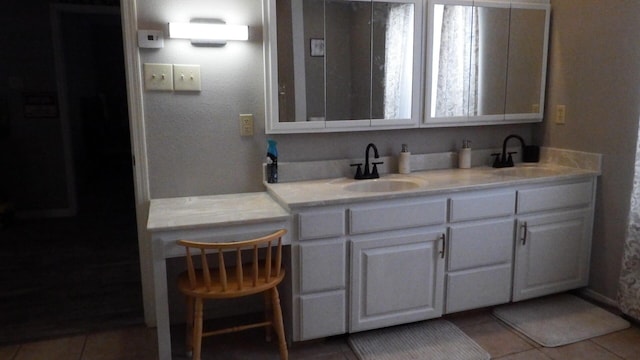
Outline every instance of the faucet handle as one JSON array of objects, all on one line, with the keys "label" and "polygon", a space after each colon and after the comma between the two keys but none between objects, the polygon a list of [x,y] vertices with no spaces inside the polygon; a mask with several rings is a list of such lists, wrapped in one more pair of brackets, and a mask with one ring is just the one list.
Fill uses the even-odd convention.
[{"label": "faucet handle", "polygon": [[373,167],[372,172],[371,174],[372,178],[379,178],[378,170],[377,169],[377,165],[385,163],[383,162],[372,162]]},{"label": "faucet handle", "polygon": [[356,163],[354,164],[350,164],[351,168],[352,167],[356,166],[357,167],[355,177],[354,175],[354,179],[361,179],[363,176],[361,167],[362,163]]},{"label": "faucet handle", "polygon": [[491,165],[495,168],[497,168],[501,167],[500,164],[500,159],[501,153],[493,153],[490,155],[494,157],[493,165]]}]

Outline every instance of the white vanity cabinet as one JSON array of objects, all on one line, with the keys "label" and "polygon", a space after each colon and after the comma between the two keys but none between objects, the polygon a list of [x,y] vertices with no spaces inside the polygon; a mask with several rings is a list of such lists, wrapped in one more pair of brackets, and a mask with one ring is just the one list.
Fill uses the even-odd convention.
[{"label": "white vanity cabinet", "polygon": [[442,308],[444,271],[445,229],[446,200],[442,198],[424,198],[417,200],[409,200],[369,203],[349,208],[349,227],[351,256],[350,299],[350,315],[349,332],[355,332],[438,317],[442,315]]},{"label": "white vanity cabinet", "polygon": [[506,190],[474,192],[455,195],[450,198],[449,219],[449,232],[447,248],[448,259],[447,263],[446,280],[445,312],[450,313],[510,302],[511,296],[512,272],[516,195],[515,188]]},{"label": "white vanity cabinet", "polygon": [[595,180],[523,189],[518,191],[518,219],[515,255],[513,302],[585,286],[588,282],[593,216],[593,203],[595,188]]},{"label": "white vanity cabinet", "polygon": [[293,244],[294,259],[297,263],[298,272],[295,280],[294,291],[298,294],[296,303],[297,308],[294,315],[296,330],[294,340],[299,341],[312,339],[345,333],[347,317],[346,282],[347,262],[345,232],[345,213],[343,208],[337,207],[333,207],[304,211],[297,214],[298,232],[298,241]]},{"label": "white vanity cabinet", "polygon": [[483,188],[436,190],[431,194],[407,194],[372,199],[356,198],[347,202],[336,195],[336,200],[300,205],[293,210],[295,224],[292,230],[293,340],[299,341],[390,326],[438,317],[442,315],[532,298],[587,286],[596,181],[595,175],[526,181],[510,180]]}]

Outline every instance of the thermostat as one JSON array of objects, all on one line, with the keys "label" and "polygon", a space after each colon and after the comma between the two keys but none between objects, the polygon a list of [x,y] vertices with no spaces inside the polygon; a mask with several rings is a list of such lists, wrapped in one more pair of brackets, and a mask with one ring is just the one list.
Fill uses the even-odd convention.
[{"label": "thermostat", "polygon": [[160,30],[138,30],[138,46],[141,48],[163,48],[164,44],[163,32]]}]

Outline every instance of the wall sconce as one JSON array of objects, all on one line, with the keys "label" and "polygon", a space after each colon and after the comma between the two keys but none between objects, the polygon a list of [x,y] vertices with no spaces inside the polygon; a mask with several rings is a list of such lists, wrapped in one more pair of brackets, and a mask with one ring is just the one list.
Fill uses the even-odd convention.
[{"label": "wall sconce", "polygon": [[248,40],[248,25],[227,25],[224,21],[217,19],[193,19],[188,23],[169,23],[169,38],[190,39],[193,46],[224,46],[228,40]]}]

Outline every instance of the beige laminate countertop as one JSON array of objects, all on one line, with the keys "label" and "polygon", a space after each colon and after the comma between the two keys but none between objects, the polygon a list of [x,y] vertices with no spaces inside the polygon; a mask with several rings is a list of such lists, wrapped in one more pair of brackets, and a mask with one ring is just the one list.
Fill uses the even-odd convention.
[{"label": "beige laminate countertop", "polygon": [[351,191],[344,188],[354,183],[373,182],[380,180],[354,180],[349,178],[314,180],[272,184],[265,184],[269,193],[283,206],[290,209],[312,206],[342,204],[362,201],[381,200],[408,197],[420,195],[433,195],[458,191],[463,191],[496,188],[508,186],[537,183],[595,176],[600,175],[597,171],[547,164],[541,165],[520,165],[510,168],[495,169],[490,167],[479,167],[468,169],[456,169],[434,170],[416,172],[406,175],[394,174],[382,175],[381,180],[385,179],[406,180],[420,184],[417,188],[406,190],[386,192],[367,192]]},{"label": "beige laminate countertop", "polygon": [[248,193],[208,196],[200,196],[160,199],[151,200],[147,226],[148,231],[160,231],[195,228],[257,223],[269,221],[285,220],[291,215],[266,192],[257,192],[255,193]]}]

